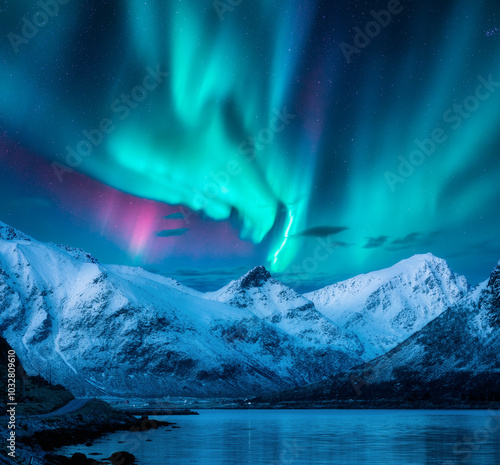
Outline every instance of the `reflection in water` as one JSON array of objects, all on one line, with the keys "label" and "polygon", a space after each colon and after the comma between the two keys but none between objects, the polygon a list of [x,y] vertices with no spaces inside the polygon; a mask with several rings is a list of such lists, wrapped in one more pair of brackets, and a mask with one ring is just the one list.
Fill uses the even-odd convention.
[{"label": "reflection in water", "polygon": [[68,455],[77,452],[103,454],[95,457],[108,457],[117,450],[126,450],[135,454],[143,465],[185,464],[238,465],[242,464],[301,465],[313,464],[414,465],[426,464],[453,465],[467,464],[480,465],[496,465],[500,463],[500,411],[420,411],[282,410],[227,410],[201,410],[199,416],[180,416],[174,418],[180,429],[150,431],[145,433],[115,433],[97,441],[90,447],[83,446],[65,447],[59,452]]}]

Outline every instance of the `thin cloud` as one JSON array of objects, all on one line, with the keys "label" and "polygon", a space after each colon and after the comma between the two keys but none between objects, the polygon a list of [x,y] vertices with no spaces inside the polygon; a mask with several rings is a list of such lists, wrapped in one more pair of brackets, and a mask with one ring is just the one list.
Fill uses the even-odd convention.
[{"label": "thin cloud", "polygon": [[170,273],[161,273],[164,275],[173,278],[187,286],[202,292],[209,292],[217,290],[228,284],[232,280],[238,279],[250,270],[243,267],[236,267],[234,268],[206,269],[178,269]]},{"label": "thin cloud", "polygon": [[396,239],[391,242],[391,245],[397,246],[410,245],[420,241],[422,237],[421,233],[417,232],[413,232],[402,238],[400,238]]},{"label": "thin cloud", "polygon": [[353,244],[341,241],[337,241],[330,244],[334,247],[339,247],[344,248],[351,247]]},{"label": "thin cloud", "polygon": [[194,268],[178,269],[173,272],[174,275],[185,276],[238,276],[238,278],[250,270],[243,267],[237,267],[235,268],[229,268],[207,269],[196,269]]},{"label": "thin cloud", "polygon": [[345,227],[330,226],[323,226],[319,227],[315,227],[307,229],[299,233],[295,234],[290,237],[326,237],[338,234],[350,228]]},{"label": "thin cloud", "polygon": [[398,251],[407,249],[407,248],[427,246],[432,244],[437,236],[439,236],[444,231],[435,231],[423,234],[419,232],[413,232],[401,238],[397,238],[392,241],[388,245],[387,249],[391,251]]},{"label": "thin cloud", "polygon": [[176,212],[168,215],[163,218],[169,220],[178,219],[184,219],[184,215],[180,212]]},{"label": "thin cloud", "polygon": [[165,230],[158,232],[157,235],[159,237],[169,237],[180,236],[186,233],[189,229],[187,228],[178,228],[180,229],[175,229]]},{"label": "thin cloud", "polygon": [[363,246],[363,248],[368,249],[378,248],[382,246],[387,242],[388,238],[388,236],[380,236],[378,237],[370,237],[366,238],[368,239],[367,243]]}]

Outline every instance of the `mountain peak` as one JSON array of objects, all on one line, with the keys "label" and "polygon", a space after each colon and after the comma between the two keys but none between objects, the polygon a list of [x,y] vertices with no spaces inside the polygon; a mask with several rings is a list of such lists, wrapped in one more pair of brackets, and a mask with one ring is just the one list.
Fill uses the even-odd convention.
[{"label": "mountain peak", "polygon": [[422,263],[422,264],[431,262],[434,263],[440,263],[447,264],[445,260],[439,257],[438,257],[431,253],[428,253],[424,254],[416,254],[408,258],[401,261],[400,263],[405,264],[418,263],[416,262]]},{"label": "mountain peak", "polygon": [[241,279],[241,284],[240,282],[242,288],[247,289],[254,287],[260,287],[270,279],[271,279],[271,275],[264,266],[257,266],[251,270],[245,275]]},{"label": "mountain peak", "polygon": [[0,239],[7,240],[16,240],[33,241],[30,237],[16,229],[0,221]]}]

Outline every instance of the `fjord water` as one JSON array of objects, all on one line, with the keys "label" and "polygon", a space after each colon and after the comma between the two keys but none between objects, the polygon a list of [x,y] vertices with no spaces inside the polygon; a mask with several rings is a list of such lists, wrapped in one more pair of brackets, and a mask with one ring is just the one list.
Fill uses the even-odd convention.
[{"label": "fjord water", "polygon": [[76,452],[103,454],[92,456],[98,460],[120,450],[132,451],[143,465],[186,464],[231,465],[249,464],[290,465],[324,464],[401,465],[457,465],[461,464],[496,465],[500,463],[500,411],[487,411],[339,410],[200,410],[200,416],[183,416],[169,417],[168,421],[175,421],[180,428],[168,431],[164,428],[141,433],[115,433],[95,441],[92,446],[63,447],[59,452],[68,456]]}]

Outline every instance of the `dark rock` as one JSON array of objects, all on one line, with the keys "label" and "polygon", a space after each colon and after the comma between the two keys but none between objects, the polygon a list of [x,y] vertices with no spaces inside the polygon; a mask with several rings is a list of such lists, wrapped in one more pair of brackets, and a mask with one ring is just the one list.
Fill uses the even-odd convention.
[{"label": "dark rock", "polygon": [[134,455],[124,451],[119,451],[121,452],[117,452],[113,453],[109,459],[111,461],[112,465],[131,465],[135,463],[136,459]]},{"label": "dark rock", "polygon": [[68,464],[70,459],[67,457],[59,455],[53,455],[49,454],[45,456],[45,460],[47,463],[47,465],[64,465]]},{"label": "dark rock", "polygon": [[500,261],[498,265],[493,271],[490,278],[488,285],[491,291],[492,295],[492,302],[495,308],[500,309]]},{"label": "dark rock", "polygon": [[23,233],[12,227],[7,225],[0,222],[0,238],[6,240],[18,240],[31,241],[31,238]]},{"label": "dark rock", "polygon": [[260,287],[270,279],[271,279],[271,275],[264,266],[258,266],[247,273],[241,280],[241,287],[245,289],[249,289],[253,287]]},{"label": "dark rock", "polygon": [[92,465],[95,461],[86,457],[86,455],[81,453],[76,453],[69,459],[68,464],[71,465]]},{"label": "dark rock", "polygon": [[488,286],[494,289],[498,290],[498,289],[500,285],[500,260],[497,266],[493,271],[490,277],[489,281]]}]

